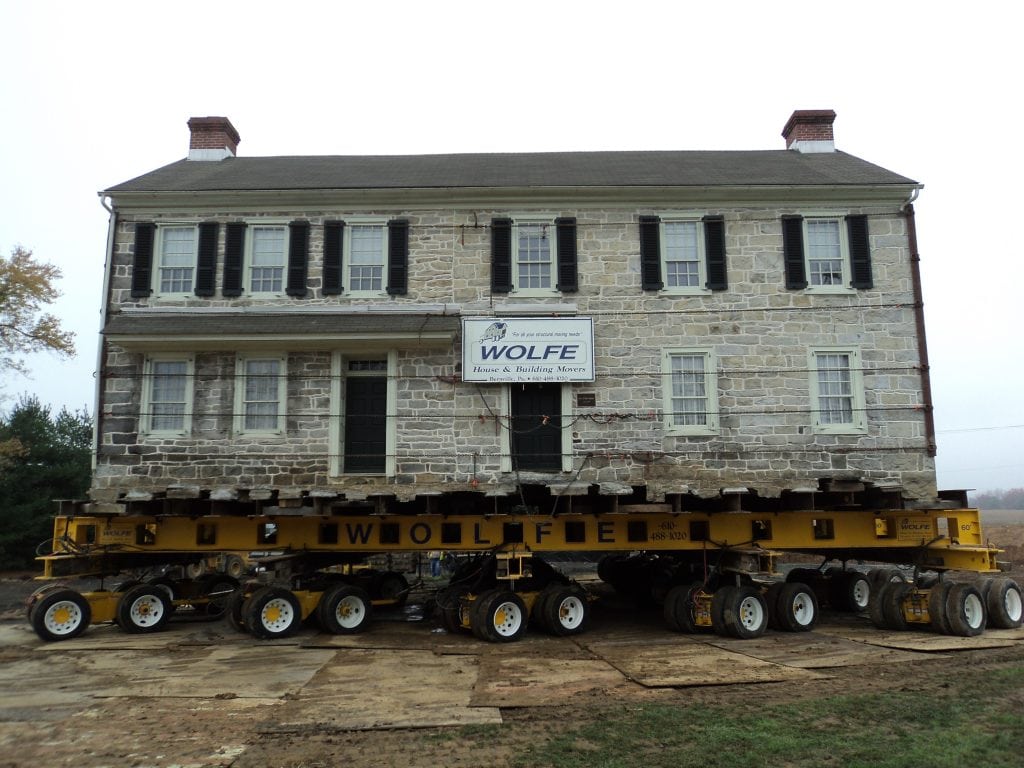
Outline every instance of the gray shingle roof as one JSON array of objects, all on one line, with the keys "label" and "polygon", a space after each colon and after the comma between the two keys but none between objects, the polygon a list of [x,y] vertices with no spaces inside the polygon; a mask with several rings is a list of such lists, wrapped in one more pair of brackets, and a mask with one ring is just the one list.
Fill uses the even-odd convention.
[{"label": "gray shingle roof", "polygon": [[106,192],[193,192],[283,190],[579,187],[662,186],[732,186],[905,185],[917,182],[842,152],[803,154],[795,151],[776,150],[768,151],[647,151],[421,155],[399,156],[318,156],[241,157],[215,161],[179,161],[110,188]]}]

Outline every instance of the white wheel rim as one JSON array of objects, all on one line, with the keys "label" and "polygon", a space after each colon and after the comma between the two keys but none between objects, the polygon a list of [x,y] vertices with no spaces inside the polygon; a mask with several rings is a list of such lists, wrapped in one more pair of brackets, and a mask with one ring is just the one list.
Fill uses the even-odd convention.
[{"label": "white wheel rim", "polygon": [[741,601],[739,608],[739,619],[741,624],[748,630],[755,630],[761,627],[764,621],[764,611],[761,603],[756,597],[748,597]]},{"label": "white wheel rim", "polygon": [[80,607],[74,601],[64,600],[55,603],[47,609],[44,619],[45,628],[55,635],[66,635],[75,631],[80,625],[84,618]]},{"label": "white wheel rim", "polygon": [[809,626],[814,620],[814,606],[810,596],[804,592],[799,592],[794,597],[790,606],[792,616],[798,625],[802,626]]},{"label": "white wheel rim", "polygon": [[870,598],[870,584],[865,578],[857,578],[852,587],[851,594],[855,604],[860,609],[865,609],[868,607]]},{"label": "white wheel rim", "polygon": [[968,625],[973,629],[980,627],[984,620],[984,612],[980,597],[975,594],[968,594],[964,601],[963,609],[964,617]]},{"label": "white wheel rim", "polygon": [[493,613],[493,625],[495,630],[500,636],[507,637],[515,635],[521,627],[522,621],[522,613],[517,605],[509,600],[500,604]]},{"label": "white wheel rim", "polygon": [[1022,616],[1022,598],[1021,593],[1018,589],[1010,587],[1005,593],[1003,602],[1005,611],[1008,618],[1013,622],[1017,622],[1021,620]]},{"label": "white wheel rim", "polygon": [[558,613],[558,620],[560,625],[565,628],[570,629],[577,627],[582,621],[584,614],[584,609],[582,601],[577,597],[571,596],[566,598],[560,603]]},{"label": "white wheel rim", "polygon": [[286,600],[282,598],[276,598],[269,601],[263,608],[260,615],[262,624],[268,631],[281,631],[290,627],[295,618],[295,613],[291,604]]},{"label": "white wheel rim", "polygon": [[129,613],[132,623],[139,627],[151,627],[158,623],[164,615],[164,604],[156,595],[142,595],[132,602]]},{"label": "white wheel rim", "polygon": [[348,629],[352,629],[357,627],[363,622],[365,607],[362,600],[354,596],[348,596],[340,600],[335,610],[335,619],[339,626]]}]

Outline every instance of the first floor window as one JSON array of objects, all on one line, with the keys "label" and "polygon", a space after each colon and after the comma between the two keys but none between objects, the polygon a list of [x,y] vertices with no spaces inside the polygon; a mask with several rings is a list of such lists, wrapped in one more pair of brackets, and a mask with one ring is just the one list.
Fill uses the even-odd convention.
[{"label": "first floor window", "polygon": [[712,434],[718,432],[717,381],[713,353],[709,350],[696,349],[692,350],[668,350],[664,356],[666,429],[671,434]]},{"label": "first floor window", "polygon": [[859,432],[865,429],[863,385],[858,352],[854,350],[819,349],[811,351],[811,386],[815,429],[821,432]]},{"label": "first floor window", "polygon": [[183,434],[188,431],[188,422],[191,406],[191,385],[192,363],[191,359],[149,359],[146,364],[147,373],[143,407],[145,431],[149,433]]},{"label": "first floor window", "polygon": [[283,226],[257,226],[252,229],[252,249],[250,275],[250,292],[255,293],[281,293],[284,287],[284,274],[287,257],[287,228]]},{"label": "first floor window", "polygon": [[244,358],[239,362],[240,374],[236,387],[236,424],[238,433],[278,433],[282,430],[283,400],[285,388],[285,364],[282,358]]}]

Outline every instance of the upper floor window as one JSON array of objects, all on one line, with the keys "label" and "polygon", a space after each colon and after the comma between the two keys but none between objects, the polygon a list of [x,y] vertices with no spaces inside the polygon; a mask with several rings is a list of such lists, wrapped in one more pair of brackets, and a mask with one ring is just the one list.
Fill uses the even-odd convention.
[{"label": "upper floor window", "polygon": [[866,431],[864,391],[859,351],[855,349],[819,348],[810,350],[810,385],[814,428],[817,433],[857,433]]},{"label": "upper floor window", "polygon": [[644,216],[640,218],[640,238],[642,285],[644,290],[662,290],[673,293],[699,293],[727,289],[727,277],[724,218],[709,216],[699,217],[695,214],[669,214],[662,216]]},{"label": "upper floor window", "polygon": [[345,294],[369,296],[406,294],[408,277],[409,221],[402,219],[392,220],[356,218],[345,221],[328,221],[324,223],[322,292],[324,296]]},{"label": "upper floor window", "polygon": [[867,217],[862,215],[842,217],[831,215],[809,215],[805,216],[784,216],[782,220],[786,278],[786,287],[792,289],[804,289],[811,292],[832,293],[871,288],[873,284]]},{"label": "upper floor window", "polygon": [[193,226],[161,226],[159,230],[159,244],[157,256],[157,291],[159,295],[192,293],[197,254],[197,228]]},{"label": "upper floor window", "polygon": [[189,358],[148,358],[145,363],[142,402],[142,431],[149,434],[183,435],[189,432],[192,406],[192,386],[193,360]]},{"label": "upper floor window", "polygon": [[576,221],[573,217],[543,218],[524,217],[516,219],[492,219],[492,271],[491,288],[494,293],[516,293],[522,295],[547,296],[559,292],[574,292],[578,290],[577,246]]},{"label": "upper floor window", "polygon": [[717,377],[713,352],[709,349],[688,349],[666,350],[663,354],[664,402],[666,434],[699,435],[718,434],[718,412]]},{"label": "upper floor window", "polygon": [[249,290],[253,293],[283,293],[285,269],[287,261],[287,228],[283,226],[253,226],[251,230],[251,253],[249,275]]}]

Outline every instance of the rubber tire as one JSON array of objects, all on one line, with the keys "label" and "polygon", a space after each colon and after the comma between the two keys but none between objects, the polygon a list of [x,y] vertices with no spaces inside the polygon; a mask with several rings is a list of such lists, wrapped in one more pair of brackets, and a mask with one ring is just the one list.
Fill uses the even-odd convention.
[{"label": "rubber tire", "polygon": [[724,621],[725,607],[734,600],[734,594],[739,588],[733,585],[720,586],[713,594],[711,605],[711,614],[712,628],[714,633],[720,636],[728,636],[729,633]]},{"label": "rubber tire", "polygon": [[337,584],[323,594],[316,608],[316,614],[321,626],[324,630],[333,634],[354,634],[364,630],[372,612],[372,606],[369,596],[365,590],[348,584]]},{"label": "rubber tire", "polygon": [[808,585],[796,582],[783,584],[775,597],[775,603],[769,603],[769,609],[775,617],[775,622],[779,629],[789,632],[804,632],[812,630],[817,624],[819,616],[819,604],[814,590]]},{"label": "rubber tire", "polygon": [[998,577],[991,580],[987,593],[986,606],[988,610],[988,626],[993,628],[1014,629],[1022,626],[1022,594],[1020,586],[1014,580],[1007,577]]},{"label": "rubber tire", "polygon": [[172,607],[166,591],[161,585],[141,584],[126,591],[119,599],[115,613],[116,624],[125,632],[132,634],[146,634],[160,631],[164,628],[172,613]]},{"label": "rubber tire", "polygon": [[469,592],[468,588],[461,586],[450,586],[439,591],[435,601],[439,615],[441,624],[445,630],[452,634],[466,630],[462,623],[462,617],[465,609],[468,613],[468,608],[464,608],[463,599]]},{"label": "rubber tire", "polygon": [[946,602],[946,610],[952,635],[963,637],[973,637],[981,634],[986,626],[987,614],[984,601],[979,590],[971,584],[965,583],[957,583],[950,589]]},{"label": "rubber tire", "polygon": [[547,623],[546,608],[548,602],[562,585],[553,583],[547,585],[538,593],[531,610],[530,623],[536,626],[547,632],[551,631]]},{"label": "rubber tire", "polygon": [[[63,588],[50,591],[35,602],[30,615],[30,622],[37,635],[45,641],[60,641],[74,638],[82,634],[91,622],[91,607],[83,595],[72,589]],[[58,623],[57,619],[64,615],[63,611],[67,613],[67,617]]]},{"label": "rubber tire", "polygon": [[877,591],[884,583],[906,581],[899,569],[889,566],[874,568],[867,573],[870,580],[873,591]]},{"label": "rubber tire", "polygon": [[371,590],[374,599],[393,600],[392,607],[401,607],[405,605],[408,599],[410,588],[407,580],[403,574],[393,571],[386,571],[376,576],[372,581]]},{"label": "rubber tire", "polygon": [[542,607],[542,625],[552,635],[561,637],[581,634],[585,630],[589,617],[589,609],[585,593],[578,587],[560,585],[550,592]]},{"label": "rubber tire", "polygon": [[495,589],[485,591],[474,602],[471,612],[471,623],[475,636],[488,642],[512,642],[521,638],[525,633],[528,621],[525,605],[519,597],[510,591]]},{"label": "rubber tire", "polygon": [[[258,590],[247,600],[243,610],[245,627],[255,637],[261,639],[271,639],[288,637],[296,632],[302,625],[301,606],[295,595],[289,590],[281,587],[267,586]],[[275,619],[273,613],[266,617],[263,613],[269,608],[278,611],[279,618]]]},{"label": "rubber tire", "polygon": [[245,587],[240,587],[231,597],[227,607],[226,614],[230,625],[239,632],[245,632],[247,629],[245,623],[246,605],[249,595],[247,595]]},{"label": "rubber tire", "polygon": [[778,598],[781,591],[784,586],[789,583],[798,583],[796,582],[773,582],[767,589],[764,594],[769,610],[769,614],[768,623],[769,629],[778,630],[782,630],[778,620]]},{"label": "rubber tire", "polygon": [[227,555],[225,558],[223,572],[226,575],[239,581],[246,573],[246,565],[245,561],[241,556],[235,555]]},{"label": "rubber tire", "polygon": [[831,604],[837,610],[853,613],[861,613],[868,609],[873,584],[867,575],[858,571],[844,571],[834,575],[831,587]]},{"label": "rubber tire", "polygon": [[723,621],[728,635],[740,639],[752,639],[762,636],[767,629],[768,619],[768,608],[760,590],[751,586],[735,588],[730,600],[723,605]]},{"label": "rubber tire", "polygon": [[146,585],[162,588],[167,593],[171,614],[175,611],[176,607],[173,601],[178,599],[181,591],[177,582],[173,579],[166,576],[161,576],[145,582]]},{"label": "rubber tire", "polygon": [[68,589],[65,584],[57,583],[50,583],[42,586],[36,589],[25,601],[26,615],[26,619],[31,622],[32,611],[37,603],[46,595],[57,590],[64,589]]},{"label": "rubber tire", "polygon": [[905,598],[913,589],[913,585],[905,582],[890,582],[891,585],[882,596],[882,612],[885,623],[885,628],[896,631],[907,631],[908,623],[902,609],[902,604]]},{"label": "rubber tire", "polygon": [[197,611],[212,619],[220,619],[228,612],[233,596],[240,586],[236,579],[221,574],[211,574],[203,579],[198,585],[200,596],[209,597],[212,593],[218,596],[211,598],[209,602],[197,606]]},{"label": "rubber tire", "polygon": [[937,632],[944,635],[952,635],[952,630],[950,624],[946,605],[948,596],[953,584],[952,582],[941,580],[931,588],[928,600],[928,609],[932,628]]}]

